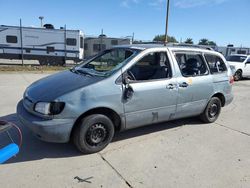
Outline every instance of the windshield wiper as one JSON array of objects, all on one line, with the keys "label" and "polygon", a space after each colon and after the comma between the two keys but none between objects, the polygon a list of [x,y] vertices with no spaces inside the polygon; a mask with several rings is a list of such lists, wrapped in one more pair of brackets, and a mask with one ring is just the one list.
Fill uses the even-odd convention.
[{"label": "windshield wiper", "polygon": [[81,74],[88,75],[92,77],[93,75],[90,73],[81,69],[74,69],[75,72]]},{"label": "windshield wiper", "polygon": [[76,73],[76,71],[74,67],[72,68],[69,69],[69,70],[74,73]]}]

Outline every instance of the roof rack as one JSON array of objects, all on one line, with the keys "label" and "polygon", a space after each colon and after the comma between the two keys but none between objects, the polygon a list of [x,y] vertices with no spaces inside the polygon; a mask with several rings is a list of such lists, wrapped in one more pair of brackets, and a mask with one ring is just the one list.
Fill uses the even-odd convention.
[{"label": "roof rack", "polygon": [[212,46],[198,45],[191,44],[179,43],[170,43],[166,45],[169,46],[173,46],[184,47],[188,47],[195,48],[204,49],[208,50],[215,51],[213,47]]}]

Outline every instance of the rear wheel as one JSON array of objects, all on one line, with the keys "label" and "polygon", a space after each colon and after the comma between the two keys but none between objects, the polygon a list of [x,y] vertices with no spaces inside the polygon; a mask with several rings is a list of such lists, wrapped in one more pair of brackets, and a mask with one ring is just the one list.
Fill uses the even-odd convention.
[{"label": "rear wheel", "polygon": [[41,59],[40,61],[39,59],[39,64],[42,66],[48,65],[48,63],[47,59]]},{"label": "rear wheel", "polygon": [[242,71],[241,70],[237,70],[234,75],[234,80],[237,81],[241,80],[242,78]]},{"label": "rear wheel", "polygon": [[221,101],[220,99],[216,97],[212,97],[204,111],[200,116],[200,118],[203,122],[208,123],[212,123],[216,121],[219,116],[221,109]]},{"label": "rear wheel", "polygon": [[98,152],[105,148],[111,141],[114,135],[114,126],[112,122],[107,116],[100,114],[94,114],[86,117],[81,120],[78,126],[75,130],[74,132],[73,139],[74,143],[78,149],[80,151],[85,154],[88,154]]}]

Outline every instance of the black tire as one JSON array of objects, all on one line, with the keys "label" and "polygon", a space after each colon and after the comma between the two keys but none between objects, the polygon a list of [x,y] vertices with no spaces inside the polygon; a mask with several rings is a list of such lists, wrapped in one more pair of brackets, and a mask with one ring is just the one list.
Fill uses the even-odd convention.
[{"label": "black tire", "polygon": [[79,151],[85,154],[89,154],[98,152],[105,148],[111,141],[114,135],[114,126],[112,122],[107,116],[100,114],[94,114],[86,117],[81,120],[74,131],[73,135],[73,139],[74,143]]},{"label": "black tire", "polygon": [[45,60],[39,60],[39,64],[42,66],[47,66],[48,64],[49,63]]},{"label": "black tire", "polygon": [[234,75],[234,80],[237,81],[241,80],[242,78],[242,71],[241,70],[237,70]]},{"label": "black tire", "polygon": [[220,99],[216,97],[212,97],[211,100],[210,100],[202,114],[201,113],[200,118],[203,122],[208,123],[212,123],[216,121],[220,114],[221,110],[221,101]]}]

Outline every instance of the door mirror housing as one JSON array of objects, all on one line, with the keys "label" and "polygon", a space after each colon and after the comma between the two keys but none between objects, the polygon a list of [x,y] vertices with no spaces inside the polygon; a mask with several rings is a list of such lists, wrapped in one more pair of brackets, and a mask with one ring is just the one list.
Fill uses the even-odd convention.
[{"label": "door mirror housing", "polygon": [[123,74],[122,83],[125,85],[129,85],[130,81],[129,75],[126,73]]}]

